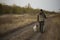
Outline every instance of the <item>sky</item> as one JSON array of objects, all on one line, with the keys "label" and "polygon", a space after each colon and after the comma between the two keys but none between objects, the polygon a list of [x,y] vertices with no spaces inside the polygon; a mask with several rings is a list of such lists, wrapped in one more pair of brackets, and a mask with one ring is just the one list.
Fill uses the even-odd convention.
[{"label": "sky", "polygon": [[0,3],[4,3],[10,5],[16,4],[16,5],[20,6],[24,6],[28,4],[29,2],[32,8],[37,8],[46,10],[51,11],[58,11],[59,8],[60,10],[60,0],[0,0]]}]

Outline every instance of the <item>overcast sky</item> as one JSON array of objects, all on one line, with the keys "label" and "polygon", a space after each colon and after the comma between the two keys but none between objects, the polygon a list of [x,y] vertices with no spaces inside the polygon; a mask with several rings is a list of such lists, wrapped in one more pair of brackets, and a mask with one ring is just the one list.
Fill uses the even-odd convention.
[{"label": "overcast sky", "polygon": [[19,6],[24,6],[28,4],[29,2],[33,8],[41,8],[39,9],[43,8],[42,9],[51,11],[52,9],[54,11],[60,9],[60,0],[0,0],[0,3],[5,3],[9,5],[15,4]]}]

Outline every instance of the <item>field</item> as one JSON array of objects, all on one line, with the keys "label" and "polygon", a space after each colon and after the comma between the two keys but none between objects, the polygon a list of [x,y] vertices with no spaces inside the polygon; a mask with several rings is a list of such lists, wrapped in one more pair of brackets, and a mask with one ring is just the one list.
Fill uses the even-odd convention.
[{"label": "field", "polygon": [[[1,33],[3,33],[13,29],[12,30],[19,27],[24,27],[24,28],[21,29],[15,30],[15,32],[12,32],[12,33],[6,34],[7,35],[2,37],[2,40],[60,40],[60,14],[47,15],[47,19],[46,19],[45,26],[46,28],[45,28],[45,32],[44,33],[36,32],[33,31],[33,29],[32,29],[35,24],[28,25],[28,24],[30,24],[31,22],[35,22],[36,21],[36,16],[33,15],[33,16],[31,15],[24,14],[24,15],[12,15],[12,16],[11,15],[8,15],[8,17],[7,16],[6,14],[5,16],[3,15],[3,16],[0,16],[0,18],[5,18],[6,20],[4,20],[5,23],[3,23],[3,20],[0,21],[2,22],[1,25],[3,25],[0,30],[2,30]],[[28,26],[24,27],[24,25],[28,25]],[[8,18],[11,18],[9,20],[7,20]],[[6,20],[9,22],[6,22]],[[11,23],[11,20],[12,20],[12,23]],[[7,26],[6,24],[8,24]],[[12,25],[10,26],[10,24]],[[25,16],[23,17],[23,16]],[[22,17],[20,18],[20,17]],[[24,18],[22,19],[22,18]],[[28,20],[26,21],[26,20]],[[5,29],[5,28],[7,28]],[[4,16],[4,17],[3,17]],[[7,18],[7,19],[6,18]],[[13,19],[13,20],[12,20]],[[17,20],[17,21],[16,21]],[[23,21],[22,20],[23,20]],[[2,29],[3,29],[3,30]],[[7,30],[6,30],[7,29]]]},{"label": "field", "polygon": [[[23,27],[23,26],[31,23],[37,21],[37,15],[24,14],[19,15],[17,14],[8,14],[10,15],[6,14],[8,15],[1,15],[0,18],[0,33],[4,33],[8,31],[12,30],[19,27]],[[47,17],[58,15],[56,14],[46,14]]]},{"label": "field", "polygon": [[0,33],[4,33],[8,31],[12,30],[19,27],[23,27],[23,26],[31,23],[36,21],[36,16],[34,15],[27,15],[29,14],[20,15],[16,14],[18,15],[9,14],[11,15],[4,15],[0,16]]}]

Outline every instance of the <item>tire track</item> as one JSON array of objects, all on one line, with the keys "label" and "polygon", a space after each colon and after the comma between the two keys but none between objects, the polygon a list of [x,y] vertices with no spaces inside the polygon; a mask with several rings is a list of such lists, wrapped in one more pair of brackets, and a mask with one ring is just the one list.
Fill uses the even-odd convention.
[{"label": "tire track", "polygon": [[[17,31],[4,37],[3,36],[2,40],[9,40],[13,38],[13,37],[16,38],[18,36],[21,36],[23,32],[24,33],[26,33],[30,34],[28,32],[32,32],[32,33],[30,33],[31,36],[33,33],[33,32],[32,26],[34,26],[34,24],[31,25],[30,24],[28,28],[28,26],[22,29],[20,29]],[[20,37],[20,38],[21,38],[22,37]]]}]

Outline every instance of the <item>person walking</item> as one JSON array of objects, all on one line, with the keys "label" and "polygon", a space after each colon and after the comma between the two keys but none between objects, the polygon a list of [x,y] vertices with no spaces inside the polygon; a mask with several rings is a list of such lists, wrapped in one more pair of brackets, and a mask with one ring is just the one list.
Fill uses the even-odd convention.
[{"label": "person walking", "polygon": [[46,17],[46,16],[42,9],[41,8],[39,15],[38,13],[37,20],[39,25],[39,29],[41,33],[45,32],[43,30],[44,24]]}]

